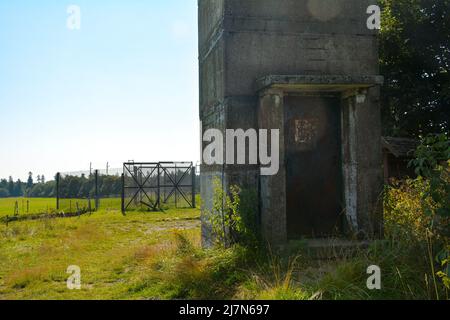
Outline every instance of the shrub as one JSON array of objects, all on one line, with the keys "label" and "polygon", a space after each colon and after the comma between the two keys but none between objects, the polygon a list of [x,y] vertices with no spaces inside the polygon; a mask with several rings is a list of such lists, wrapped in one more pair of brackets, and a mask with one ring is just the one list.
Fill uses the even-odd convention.
[{"label": "shrub", "polygon": [[443,135],[430,135],[423,139],[422,143],[417,149],[415,153],[415,159],[411,161],[410,165],[415,167],[416,173],[428,181],[429,185],[422,195],[423,203],[423,208],[426,214],[431,216],[433,215],[445,218],[450,218],[450,141],[447,136]]},{"label": "shrub", "polygon": [[[417,262],[423,265],[425,260],[428,264],[430,278],[427,278],[433,289],[436,298],[440,298],[440,292],[445,291],[448,296],[450,270],[449,265],[450,248],[449,244],[450,226],[450,142],[446,135],[430,135],[425,138],[415,152],[415,159],[411,161],[410,165],[415,167],[418,178],[414,180],[401,181],[386,189],[385,196],[385,229],[387,238],[393,242],[397,242],[406,248],[417,248]],[[426,253],[426,255],[420,255],[419,252]],[[438,285],[438,278],[442,280]],[[414,256],[414,252],[408,253]],[[420,260],[420,256],[425,257]]]},{"label": "shrub", "polygon": [[424,214],[423,209],[423,197],[429,188],[429,184],[422,177],[414,180],[399,181],[395,182],[393,186],[387,187],[385,194],[384,208],[385,216],[385,233],[388,239],[398,239],[410,241],[420,240],[425,241],[427,237],[427,231],[430,227],[432,223],[432,217]]},{"label": "shrub", "polygon": [[[228,246],[237,243],[248,246],[255,246],[257,242],[256,227],[255,220],[251,218],[256,216],[256,212],[251,205],[254,198],[253,192],[247,190],[243,190],[237,186],[230,186],[229,193],[223,188],[220,179],[213,180],[214,190],[212,211],[207,214],[208,223],[210,223],[215,241],[217,245],[223,245]],[[244,196],[245,201],[240,200]]]}]

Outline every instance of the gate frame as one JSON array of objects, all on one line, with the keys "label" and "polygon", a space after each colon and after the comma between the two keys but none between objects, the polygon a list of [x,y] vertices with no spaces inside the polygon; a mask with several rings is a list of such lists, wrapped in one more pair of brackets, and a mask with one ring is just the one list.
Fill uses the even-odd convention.
[{"label": "gate frame", "polygon": [[[192,161],[187,161],[185,162],[123,162],[121,205],[122,214],[125,214],[127,210],[133,201],[141,192],[146,196],[150,203],[143,203],[153,211],[161,211],[161,202],[166,203],[175,194],[175,205],[177,205],[177,192],[180,194],[191,208],[196,208],[195,191],[195,185],[196,169]],[[138,167],[138,172],[142,173],[142,169],[151,169],[150,175],[144,176],[144,180],[141,184],[135,173],[130,170],[131,167]],[[151,178],[155,171],[157,172],[157,185],[152,187],[146,187],[145,185],[150,178]],[[144,189],[156,189],[157,198],[154,203]],[[125,202],[125,193],[126,189],[131,189],[136,190],[128,203]],[[136,185],[137,186],[125,186],[125,177],[127,172],[131,177]],[[172,184],[166,185],[164,180],[163,186],[161,183],[161,175],[165,173]],[[191,190],[191,198],[190,201],[181,188],[185,188],[190,186]],[[171,190],[167,196],[161,198],[161,188],[170,188]],[[180,184],[189,173],[191,176],[191,184]],[[177,178],[177,169],[183,169],[184,171],[183,175],[179,178]],[[167,171],[171,169],[175,169],[175,175],[173,178]]]}]

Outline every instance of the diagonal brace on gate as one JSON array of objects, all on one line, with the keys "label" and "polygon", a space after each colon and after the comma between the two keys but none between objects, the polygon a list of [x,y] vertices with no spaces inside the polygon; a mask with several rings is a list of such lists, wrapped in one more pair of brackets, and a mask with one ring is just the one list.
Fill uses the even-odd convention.
[{"label": "diagonal brace on gate", "polygon": [[[160,210],[162,203],[167,204],[168,200],[175,195],[175,206],[177,206],[177,194],[181,195],[184,200],[189,207],[195,208],[195,168],[192,162],[183,162],[177,163],[173,162],[141,163],[130,162],[124,164],[122,184],[122,212],[124,213],[129,209],[133,202],[137,202],[142,205],[153,211]],[[125,190],[132,190],[132,196],[130,200],[125,201]],[[192,193],[192,199],[191,201],[185,191],[188,187]],[[169,193],[161,198],[161,190],[170,190]],[[182,183],[191,174],[191,183]],[[164,184],[161,184],[161,177],[163,176],[168,179],[169,184],[166,184],[166,179],[164,179]],[[141,199],[137,201],[138,197],[145,198],[145,202]],[[182,172],[181,176],[177,176],[178,171]],[[152,199],[151,195],[155,195],[156,199]],[[125,180],[125,176],[132,178]],[[174,169],[174,174],[170,172]]]},{"label": "diagonal brace on gate", "polygon": [[[145,202],[141,200],[140,202],[155,211],[158,205],[158,203],[157,202],[153,202],[148,194],[145,190],[145,186],[148,181],[153,174],[156,169],[157,168],[153,168],[153,170],[147,175],[146,176],[145,180],[141,183],[136,175],[136,174],[131,172],[128,167],[125,167],[128,172],[137,186],[136,191],[133,196],[124,208],[128,208],[130,205],[137,197],[141,192],[145,195],[150,204],[146,203]],[[145,176],[142,171],[142,168],[138,168],[138,173],[143,174],[141,175]]]}]

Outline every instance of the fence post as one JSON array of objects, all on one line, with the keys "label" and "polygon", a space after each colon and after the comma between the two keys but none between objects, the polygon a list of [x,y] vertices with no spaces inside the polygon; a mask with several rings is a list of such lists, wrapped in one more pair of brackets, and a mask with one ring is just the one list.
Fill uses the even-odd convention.
[{"label": "fence post", "polygon": [[160,177],[161,173],[160,168],[161,165],[158,162],[157,167],[157,198],[156,205],[157,209],[161,209],[160,200],[160,193],[161,195],[160,189],[161,185],[160,181]]},{"label": "fence post", "polygon": [[123,172],[121,176],[122,182],[121,199],[121,210],[122,214],[125,214],[125,176]]},{"label": "fence post", "polygon": [[175,180],[175,186],[174,184],[175,189],[174,193],[175,201],[175,208],[177,208],[177,182],[178,184],[177,177],[177,165],[175,162],[175,178],[174,176]]},{"label": "fence post", "polygon": [[98,211],[99,207],[99,200],[98,179],[99,171],[97,170],[95,170],[95,177],[94,175],[95,181],[95,210]]},{"label": "fence post", "polygon": [[59,212],[60,206],[60,175],[59,171],[56,175],[56,208]]},{"label": "fence post", "polygon": [[80,217],[80,213],[79,206],[78,202],[76,202],[76,208],[78,217]]},{"label": "fence post", "polygon": [[136,207],[140,206],[139,205],[139,199],[141,191],[140,188],[139,184],[140,184],[138,169],[138,167],[134,165],[133,164],[133,169],[134,179],[132,180],[136,180],[133,182],[133,186],[136,182],[138,188],[138,192],[139,194],[135,196],[134,201]]},{"label": "fence post", "polygon": [[194,164],[192,164],[191,170],[192,188],[192,207],[195,208],[196,208],[196,173],[196,169]]}]

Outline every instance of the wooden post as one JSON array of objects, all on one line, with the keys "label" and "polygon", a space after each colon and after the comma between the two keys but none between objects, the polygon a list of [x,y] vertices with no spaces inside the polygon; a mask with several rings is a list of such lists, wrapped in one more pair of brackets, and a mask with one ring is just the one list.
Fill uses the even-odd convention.
[{"label": "wooden post", "polygon": [[124,216],[125,212],[125,176],[123,172],[121,176],[122,180],[122,184],[121,197],[121,211]]},{"label": "wooden post", "polygon": [[95,170],[95,208],[97,212],[99,208],[99,196],[98,181],[99,171],[97,170]]},{"label": "wooden post", "polygon": [[60,175],[59,171],[56,175],[56,208],[59,212],[60,206]]}]

